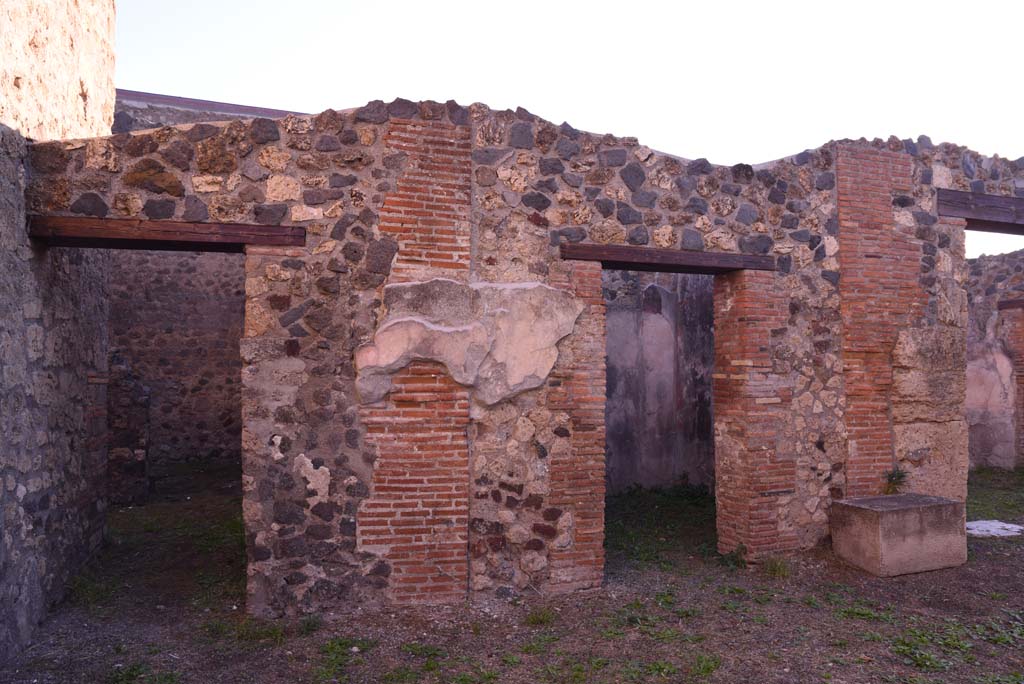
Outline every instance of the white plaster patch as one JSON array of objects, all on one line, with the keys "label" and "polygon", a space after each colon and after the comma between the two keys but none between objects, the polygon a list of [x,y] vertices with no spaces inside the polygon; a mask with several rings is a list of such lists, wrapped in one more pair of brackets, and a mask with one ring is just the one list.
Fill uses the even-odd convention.
[{"label": "white plaster patch", "polygon": [[1024,530],[1024,526],[993,520],[967,521],[966,528],[968,536],[981,537],[1009,537],[1021,535]]}]

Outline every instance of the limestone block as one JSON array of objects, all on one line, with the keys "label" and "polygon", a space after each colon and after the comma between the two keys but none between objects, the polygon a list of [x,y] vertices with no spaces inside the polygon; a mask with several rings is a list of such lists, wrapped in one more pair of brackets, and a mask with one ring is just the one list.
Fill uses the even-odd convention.
[{"label": "limestone block", "polygon": [[940,497],[911,494],[850,499],[834,502],[830,514],[833,551],[844,561],[877,576],[887,577],[959,566],[967,561],[964,503]]}]

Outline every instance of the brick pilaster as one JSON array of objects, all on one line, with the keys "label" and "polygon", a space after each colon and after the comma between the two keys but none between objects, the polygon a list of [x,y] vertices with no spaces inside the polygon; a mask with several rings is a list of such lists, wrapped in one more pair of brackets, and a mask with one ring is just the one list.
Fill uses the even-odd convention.
[{"label": "brick pilaster", "polygon": [[842,346],[847,404],[846,421],[848,433],[847,496],[864,496],[882,493],[885,473],[893,468],[894,454],[891,405],[893,376],[892,354],[900,328],[920,317],[928,297],[919,284],[921,245],[910,227],[897,226],[894,219],[893,194],[910,192],[912,167],[909,155],[871,148],[840,146],[837,159],[840,260],[843,276],[840,288],[843,341]]},{"label": "brick pilaster", "polygon": [[715,416],[716,490],[718,549],[725,553],[744,547],[749,558],[759,558],[771,553],[794,549],[799,545],[796,535],[782,524],[779,499],[793,493],[795,484],[795,463],[790,452],[779,443],[792,397],[792,389],[788,380],[774,372],[771,351],[772,331],[785,327],[787,316],[786,299],[775,290],[775,272],[739,271],[715,277],[715,371],[713,377],[713,396]]}]

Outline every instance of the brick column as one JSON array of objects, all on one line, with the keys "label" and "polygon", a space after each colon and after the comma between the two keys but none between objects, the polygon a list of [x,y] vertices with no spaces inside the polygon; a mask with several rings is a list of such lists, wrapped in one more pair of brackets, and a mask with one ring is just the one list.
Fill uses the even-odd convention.
[{"label": "brick column", "polygon": [[390,565],[389,597],[397,603],[445,603],[465,597],[468,584],[467,558],[469,493],[468,418],[468,390],[454,382],[441,364],[414,362],[393,376],[393,387],[385,402],[362,410],[361,417],[370,441],[379,449],[373,476],[372,497],[361,506],[357,518],[357,531],[360,550],[381,555]]},{"label": "brick column", "polygon": [[1016,439],[1017,462],[1021,462],[1021,455],[1024,451],[1024,308],[1001,309],[999,313],[1003,331],[1003,337],[1009,348],[1016,384]]},{"label": "brick column", "polygon": [[718,546],[721,553],[732,552],[742,545],[748,558],[756,559],[777,552],[795,549],[798,545],[797,536],[783,525],[779,498],[793,493],[795,484],[795,462],[790,452],[779,441],[792,397],[790,381],[774,372],[771,350],[772,331],[785,327],[788,314],[786,300],[775,289],[775,272],[739,271],[715,278],[714,296],[715,326],[715,371],[713,377],[716,467],[716,494]]},{"label": "brick column", "polygon": [[894,446],[892,412],[892,354],[900,328],[919,317],[928,299],[919,282],[921,246],[912,229],[895,225],[892,201],[894,193],[910,193],[912,164],[907,154],[861,147],[839,146],[837,155],[839,238],[842,275],[840,289],[843,336],[842,346],[847,404],[846,421],[850,451],[846,465],[848,497],[881,494],[885,473],[894,467]]},{"label": "brick column", "polygon": [[[469,577],[469,451],[468,447],[469,391],[450,378],[441,364],[417,362],[394,374],[391,394],[377,405],[359,407],[361,421],[367,428],[368,443],[378,449],[369,498],[363,501],[357,516],[358,549],[379,555],[390,566],[388,597],[396,603],[447,603],[467,596]],[[379,230],[397,239],[399,249],[387,283],[411,282],[443,277],[466,282],[469,276],[471,181],[470,128],[442,122],[392,119],[384,138],[389,152],[407,154],[403,171],[381,209]]]},{"label": "brick column", "polygon": [[587,305],[569,342],[571,362],[567,368],[556,368],[548,380],[550,410],[568,412],[572,422],[571,449],[565,454],[551,456],[549,506],[571,512],[574,517],[574,533],[572,545],[563,549],[552,547],[549,559],[551,570],[550,581],[543,587],[547,591],[558,593],[600,587],[603,578],[604,556],[605,438],[605,303],[602,292],[600,262],[572,262],[566,288]]}]

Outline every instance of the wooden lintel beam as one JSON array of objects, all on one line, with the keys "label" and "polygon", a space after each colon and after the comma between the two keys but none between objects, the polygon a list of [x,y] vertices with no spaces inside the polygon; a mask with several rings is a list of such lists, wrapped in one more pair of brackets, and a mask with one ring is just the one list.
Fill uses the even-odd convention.
[{"label": "wooden lintel beam", "polygon": [[945,189],[937,189],[937,212],[941,216],[967,219],[966,229],[1018,235],[1024,235],[1024,198],[968,192]]},{"label": "wooden lintel beam", "polygon": [[733,254],[653,248],[633,246],[564,243],[560,245],[561,258],[570,260],[600,261],[605,269],[702,274],[718,274],[741,270],[752,270],[775,271],[777,267],[774,256],[739,254]]},{"label": "wooden lintel beam", "polygon": [[1024,299],[1014,299],[1010,300],[1003,300],[998,302],[997,306],[998,310],[1003,310],[1024,309]]},{"label": "wooden lintel beam", "polygon": [[232,252],[241,252],[246,245],[299,247],[305,245],[305,228],[300,226],[273,226],[226,223],[205,223],[155,220],[33,215],[29,217],[29,234],[31,238],[55,246],[85,247],[113,249],[139,249]]}]

